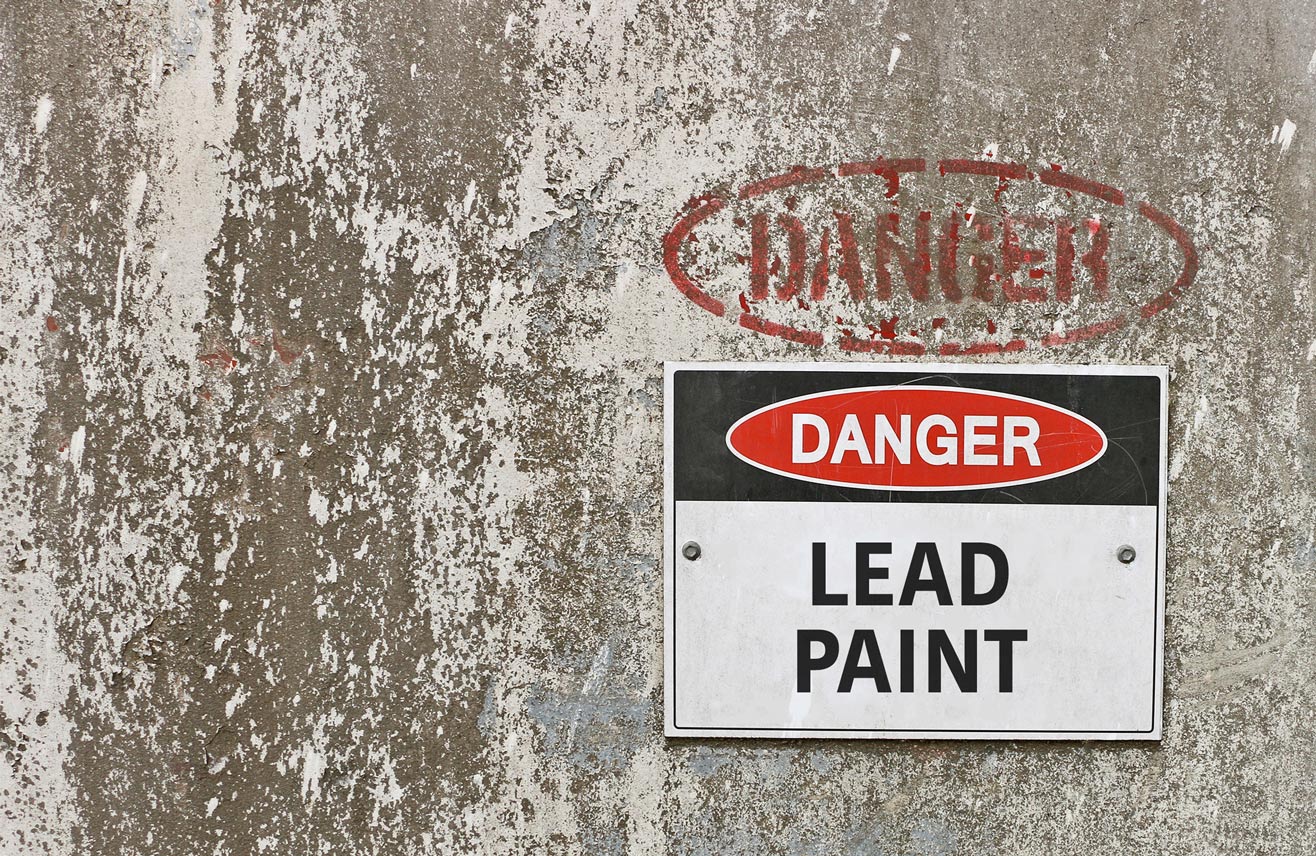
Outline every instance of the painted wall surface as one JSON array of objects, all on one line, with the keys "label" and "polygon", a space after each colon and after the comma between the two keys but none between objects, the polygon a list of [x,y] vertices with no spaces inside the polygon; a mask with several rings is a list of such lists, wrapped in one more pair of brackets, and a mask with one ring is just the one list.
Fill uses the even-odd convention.
[{"label": "painted wall surface", "polygon": [[[1115,2],[468,2],[212,0],[5,0],[0,16],[0,852],[7,854],[1084,854],[1307,854],[1316,850],[1316,433],[1316,203],[1316,8],[1307,0]],[[661,364],[662,360],[983,360],[1168,364],[1172,368],[1165,740],[1155,745],[668,741],[661,736]],[[1128,324],[1085,339],[991,356],[939,355],[932,329],[863,331],[870,341],[925,342],[927,353],[843,350],[832,326],[817,344],[767,334],[710,314],[675,288],[661,246],[689,198],[806,165],[879,157],[984,159],[1081,174],[1155,205],[1192,235],[1200,269],[1172,306],[1144,319],[1138,304],[1180,261],[1152,231],[1111,248],[1133,285]],[[966,298],[944,322],[1066,336],[1069,308],[1026,302],[985,308]]]}]

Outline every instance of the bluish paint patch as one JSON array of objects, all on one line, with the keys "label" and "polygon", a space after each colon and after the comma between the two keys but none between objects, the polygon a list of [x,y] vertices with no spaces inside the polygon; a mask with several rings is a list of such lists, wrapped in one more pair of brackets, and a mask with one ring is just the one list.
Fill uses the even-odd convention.
[{"label": "bluish paint patch", "polygon": [[686,765],[698,778],[705,779],[713,776],[734,760],[736,750],[729,747],[717,747],[699,746],[687,756]]},{"label": "bluish paint patch", "polygon": [[953,852],[956,838],[954,832],[944,820],[931,818],[918,821],[911,833],[911,840],[915,847],[914,852],[922,856],[950,856]]}]

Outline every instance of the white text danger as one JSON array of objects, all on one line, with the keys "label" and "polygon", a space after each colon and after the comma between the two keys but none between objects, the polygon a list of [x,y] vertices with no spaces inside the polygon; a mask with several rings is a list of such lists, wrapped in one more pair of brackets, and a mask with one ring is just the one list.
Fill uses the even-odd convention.
[{"label": "white text danger", "polygon": [[926,415],[915,426],[910,414],[898,415],[894,427],[886,414],[877,414],[866,424],[855,414],[846,414],[834,438],[827,420],[818,414],[794,413],[792,421],[792,463],[813,464],[826,460],[829,464],[910,464],[914,454],[926,465],[1013,466],[1017,458],[1034,467],[1042,466],[1036,447],[1040,432],[1038,420],[1027,416],[966,415],[954,418],[940,414]]}]

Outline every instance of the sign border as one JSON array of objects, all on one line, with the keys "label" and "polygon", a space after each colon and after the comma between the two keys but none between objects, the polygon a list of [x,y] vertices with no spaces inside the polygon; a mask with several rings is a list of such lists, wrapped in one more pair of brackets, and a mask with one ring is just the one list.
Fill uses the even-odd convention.
[{"label": "sign border", "polygon": [[[1164,365],[1092,364],[935,363],[800,362],[664,361],[663,455],[664,507],[663,575],[664,605],[663,642],[663,703],[664,735],[669,738],[717,737],[775,739],[830,738],[879,739],[1160,741],[1163,727],[1163,694],[1168,476],[1168,407],[1169,367]],[[683,370],[772,372],[779,371],[934,374],[946,373],[981,374],[1089,375],[1155,377],[1160,381],[1160,415],[1159,450],[1160,492],[1157,505],[1156,589],[1152,707],[1152,727],[1142,731],[914,729],[772,728],[684,726],[676,725],[675,624],[676,564],[679,553],[676,537],[673,486],[673,381],[676,373]]]}]

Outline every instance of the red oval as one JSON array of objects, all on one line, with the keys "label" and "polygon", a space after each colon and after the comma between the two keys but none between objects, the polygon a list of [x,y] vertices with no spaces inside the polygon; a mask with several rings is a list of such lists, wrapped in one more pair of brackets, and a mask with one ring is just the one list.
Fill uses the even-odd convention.
[{"label": "red oval", "polygon": [[[875,178],[888,183],[887,197],[894,197],[903,178],[921,174],[978,176],[995,184],[997,196],[1012,181],[1036,181],[1067,194],[1080,193],[1117,207],[1131,207],[1174,242],[1183,256],[1181,269],[1171,284],[1129,313],[1118,309],[1110,315],[1062,333],[1052,332],[1033,340],[1024,338],[948,340],[933,344],[921,340],[878,336],[876,326],[868,339],[842,328],[837,344],[844,351],[916,356],[931,352],[946,356],[989,355],[1022,351],[1034,347],[1056,347],[1082,342],[1119,331],[1135,321],[1150,319],[1176,302],[1193,285],[1200,261],[1193,240],[1180,223],[1147,201],[1134,201],[1120,188],[1062,170],[1057,164],[1035,173],[1023,164],[991,160],[947,159],[931,162],[923,158],[878,158],[874,160],[847,162],[831,167],[796,166],[785,172],[742,185],[736,194],[711,193],[693,197],[663,240],[663,262],[671,280],[680,293],[714,316],[725,317],[729,306],[706,291],[681,262],[682,246],[693,239],[694,228],[738,201],[820,182]],[[828,341],[823,330],[781,323],[758,316],[744,303],[741,312],[730,316],[738,325],[754,332],[820,348]]]},{"label": "red oval", "polygon": [[1107,437],[1097,425],[1080,415],[1048,403],[1004,393],[949,387],[911,385],[855,388],[822,392],[778,402],[751,412],[732,425],[725,438],[730,451],[746,463],[788,478],[854,488],[919,491],[995,488],[1056,478],[1086,467],[1102,457],[1107,447]]}]

